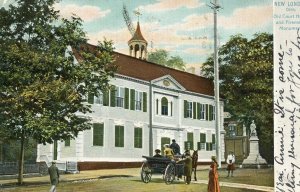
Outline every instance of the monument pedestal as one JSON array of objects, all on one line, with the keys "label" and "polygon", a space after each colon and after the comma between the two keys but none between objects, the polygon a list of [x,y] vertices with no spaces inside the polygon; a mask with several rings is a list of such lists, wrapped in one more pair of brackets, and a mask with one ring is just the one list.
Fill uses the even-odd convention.
[{"label": "monument pedestal", "polygon": [[267,164],[266,160],[262,158],[259,152],[259,146],[258,144],[259,140],[257,136],[251,136],[250,139],[250,152],[248,158],[243,161],[242,166],[242,167],[247,168],[247,167],[254,168],[259,168],[263,165],[267,166]]}]

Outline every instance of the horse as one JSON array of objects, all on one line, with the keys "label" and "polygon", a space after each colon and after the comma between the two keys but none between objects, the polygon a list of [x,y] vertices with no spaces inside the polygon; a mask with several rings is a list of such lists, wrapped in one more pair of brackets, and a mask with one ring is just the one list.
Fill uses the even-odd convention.
[{"label": "horse", "polygon": [[193,154],[192,155],[192,171],[194,174],[194,180],[197,181],[196,173],[197,169],[198,157],[198,150],[194,150]]}]

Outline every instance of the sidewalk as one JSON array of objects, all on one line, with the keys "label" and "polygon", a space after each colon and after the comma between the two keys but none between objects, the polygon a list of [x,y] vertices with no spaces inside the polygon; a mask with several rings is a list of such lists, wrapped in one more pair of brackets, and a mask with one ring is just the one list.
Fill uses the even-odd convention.
[{"label": "sidewalk", "polygon": [[[82,171],[78,174],[62,174],[60,177],[60,181],[63,182],[71,182],[80,181],[95,180],[103,178],[118,177],[140,177],[140,168],[129,168],[125,169],[104,169],[100,170]],[[238,183],[224,182],[220,182],[220,186],[224,186],[228,187],[239,188],[251,189],[268,192],[272,192],[274,191],[274,187],[261,186],[245,184]],[[47,175],[45,176],[25,177],[24,180],[25,185],[48,185],[49,183],[49,176]],[[17,179],[4,179],[0,180],[0,189],[14,187],[17,181]],[[207,184],[209,180],[199,180],[197,181],[192,181],[192,183]],[[203,167],[198,168],[200,169],[207,169],[207,166]]]}]

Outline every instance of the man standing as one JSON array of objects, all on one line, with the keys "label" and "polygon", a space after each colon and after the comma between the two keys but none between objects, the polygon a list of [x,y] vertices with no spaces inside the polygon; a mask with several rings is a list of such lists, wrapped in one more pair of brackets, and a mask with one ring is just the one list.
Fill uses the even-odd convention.
[{"label": "man standing", "polygon": [[191,180],[192,168],[192,159],[190,155],[190,153],[187,149],[185,152],[185,158],[181,160],[177,161],[177,163],[185,162],[184,163],[184,174],[186,178],[186,184],[190,184]]},{"label": "man standing", "polygon": [[228,173],[227,177],[229,177],[231,171],[231,175],[233,178],[233,172],[235,169],[235,164],[234,166],[235,161],[235,157],[232,151],[230,151],[227,157],[227,161],[226,159],[227,165],[227,169]]},{"label": "man standing", "polygon": [[173,151],[175,155],[180,155],[180,146],[177,144],[175,139],[172,139],[172,145],[171,143],[170,147]]},{"label": "man standing", "polygon": [[51,187],[49,192],[56,192],[56,186],[59,182],[59,171],[57,167],[56,168],[56,163],[53,161],[51,166],[48,168],[48,172],[50,176],[50,179]]}]

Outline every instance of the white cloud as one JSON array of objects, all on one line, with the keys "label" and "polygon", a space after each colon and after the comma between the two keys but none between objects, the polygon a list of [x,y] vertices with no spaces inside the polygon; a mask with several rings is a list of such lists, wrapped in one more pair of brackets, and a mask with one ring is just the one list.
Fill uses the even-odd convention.
[{"label": "white cloud", "polygon": [[54,6],[56,10],[60,10],[60,15],[65,18],[69,18],[74,14],[78,16],[86,22],[90,22],[104,17],[112,11],[109,9],[105,10],[101,10],[99,7],[86,5],[82,6],[81,6],[74,4],[63,5],[61,4],[55,4],[55,6]]},{"label": "white cloud", "polygon": [[150,4],[145,6],[140,6],[137,8],[147,12],[153,12],[162,11],[175,10],[182,7],[191,8],[196,8],[204,5],[204,3],[200,3],[200,0],[157,0],[157,3]]},{"label": "white cloud", "polygon": [[268,6],[252,6],[244,8],[240,8],[235,10],[230,17],[228,17],[220,16],[218,23],[223,27],[226,28],[255,28],[259,27],[272,23],[272,5]]},{"label": "white cloud", "polygon": [[96,45],[98,41],[103,41],[105,37],[107,40],[111,40],[115,43],[113,44],[127,44],[128,41],[131,37],[130,33],[127,28],[122,28],[118,30],[103,30],[96,33],[91,33],[87,34],[89,41],[89,43],[94,44]]}]

